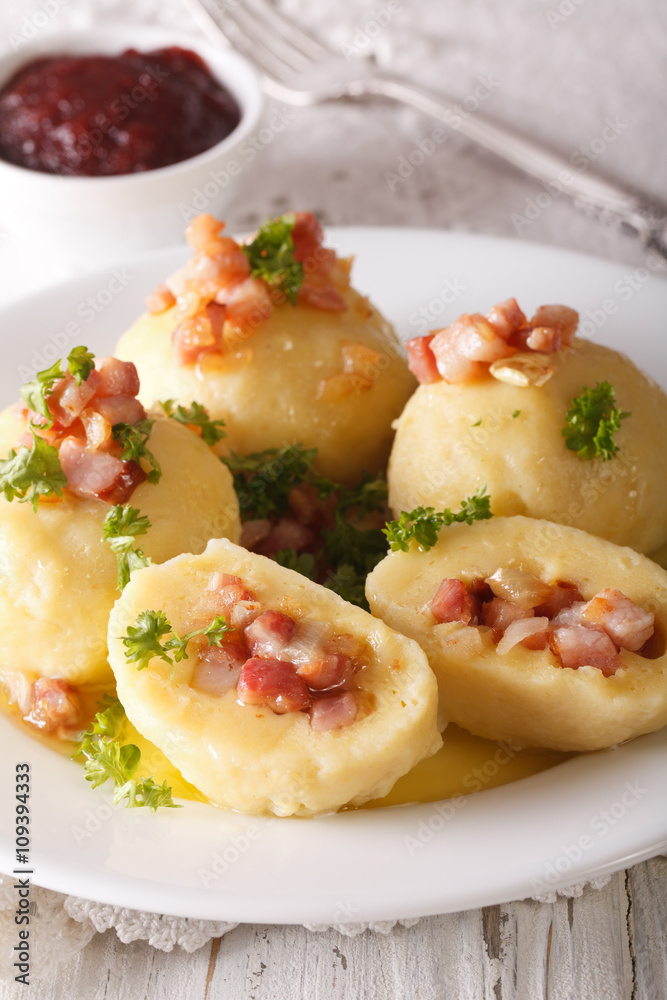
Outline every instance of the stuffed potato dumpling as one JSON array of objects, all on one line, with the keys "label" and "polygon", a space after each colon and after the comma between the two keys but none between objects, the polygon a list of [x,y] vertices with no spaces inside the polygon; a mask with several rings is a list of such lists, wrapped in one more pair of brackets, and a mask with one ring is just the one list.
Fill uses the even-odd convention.
[{"label": "stuffed potato dumpling", "polygon": [[[387,793],[397,778],[442,745],[436,725],[437,683],[420,647],[365,612],[300,575],[226,541],[214,539],[200,556],[182,555],[166,563],[137,571],[112,612],[109,629],[110,662],[116,677],[118,695],[132,724],[165,754],[187,780],[216,804],[245,812],[308,815],[335,810],[347,803],[359,804]],[[185,660],[165,662],[145,637],[164,634],[163,649],[183,641],[192,632]],[[222,620],[221,615],[232,629],[216,633]]]},{"label": "stuffed potato dumpling", "polygon": [[420,642],[438,678],[443,706],[449,720],[482,737],[567,751],[600,749],[658,729],[667,723],[667,573],[648,558],[573,528],[515,515],[469,525],[456,524],[444,530],[431,551],[393,552],[367,578],[367,595],[372,611],[389,625]]},{"label": "stuffed potato dumpling", "polygon": [[[233,239],[218,234],[222,224],[209,216],[197,217],[186,233],[196,256],[148,300],[149,310],[122,337],[117,347],[118,356],[136,363],[142,382],[141,399],[147,406],[168,397],[186,405],[195,400],[226,421],[225,449],[247,454],[298,444],[318,449],[317,469],[333,480],[350,484],[359,480],[363,469],[373,474],[385,468],[393,436],[391,424],[416,386],[391,325],[349,284],[349,261],[338,260],[334,252],[322,246],[322,232],[312,214],[301,213],[266,224],[250,245],[239,246]],[[263,248],[278,233],[283,242],[278,256],[273,245]]]},{"label": "stuffed potato dumpling", "polygon": [[[667,439],[667,395],[621,353],[591,342],[573,338],[579,318],[573,310],[558,306],[542,307],[528,323],[513,299],[494,308],[487,316],[463,316],[444,331],[410,342],[411,364],[422,383],[399,418],[388,471],[389,501],[395,517],[420,505],[443,509],[486,484],[496,514],[519,514],[568,524],[649,554],[667,542],[667,452],[655,443]],[[583,457],[566,445],[567,414],[576,399],[593,414],[580,439],[573,431],[570,441],[576,447],[588,436],[593,457]],[[594,413],[606,393],[608,405],[599,443],[592,441],[602,412]],[[612,409],[627,416],[618,417],[619,428],[608,435]]]},{"label": "stuffed potato dumpling", "polygon": [[[11,456],[1,463],[0,528],[0,628],[4,640],[0,681],[34,724],[49,732],[78,724],[78,685],[109,684],[113,679],[107,660],[106,637],[109,613],[118,595],[119,562],[110,542],[125,552],[128,573],[137,557],[131,553],[141,547],[143,556],[159,562],[187,549],[201,552],[210,536],[240,537],[238,506],[230,474],[205,443],[184,426],[162,415],[150,421],[135,395],[138,384],[135,366],[103,357],[78,386],[70,372],[51,380],[45,398],[50,419],[36,410],[9,408],[0,415],[0,453]],[[122,434],[134,438],[136,459],[123,458]],[[150,460],[139,455],[144,434]],[[32,404],[44,411],[43,401],[31,398]],[[29,421],[38,423],[33,436]]]}]

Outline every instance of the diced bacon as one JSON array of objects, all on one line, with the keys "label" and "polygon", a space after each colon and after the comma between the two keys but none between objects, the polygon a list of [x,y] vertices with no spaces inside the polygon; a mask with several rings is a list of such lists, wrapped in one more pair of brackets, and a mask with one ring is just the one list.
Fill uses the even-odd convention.
[{"label": "diced bacon", "polygon": [[214,350],[219,346],[216,342],[211,323],[205,314],[198,313],[184,320],[175,327],[172,334],[172,344],[177,362],[181,365],[194,364],[204,353]]},{"label": "diced bacon", "polygon": [[478,611],[477,602],[468,592],[464,583],[458,579],[444,579],[440,584],[431,603],[431,610],[438,623],[452,622],[462,622],[467,624],[474,618]]},{"label": "diced bacon", "polygon": [[342,728],[354,722],[358,713],[358,705],[357,700],[353,692],[345,692],[331,697],[316,699],[313,703],[310,714],[311,728],[316,731],[329,731]]},{"label": "diced bacon", "polygon": [[[301,664],[297,667],[297,672],[304,680],[309,688],[316,690],[325,690],[339,687],[351,678],[355,671],[355,667],[350,657],[340,653],[328,654],[322,653],[305,663]],[[283,656],[287,654],[283,652]]]},{"label": "diced bacon", "polygon": [[583,597],[576,585],[562,581],[557,581],[554,585],[553,593],[546,601],[535,607],[535,615],[540,616],[546,616],[551,619],[555,617],[561,611],[570,607],[576,602],[583,602]]},{"label": "diced bacon", "polygon": [[294,635],[296,628],[296,622],[289,615],[273,610],[267,610],[253,621],[244,631],[246,640],[253,656],[259,656],[279,658],[282,652]]},{"label": "diced bacon", "polygon": [[105,397],[118,395],[135,396],[139,393],[140,383],[136,367],[133,362],[126,362],[110,356],[96,358],[95,366],[100,378],[100,382],[96,392],[97,397]]},{"label": "diced bacon", "polygon": [[577,669],[586,665],[599,669],[606,677],[614,674],[619,665],[619,656],[616,647],[604,629],[597,625],[585,626],[576,625],[566,628],[558,628],[553,632],[550,640],[552,649],[559,657],[564,668]]},{"label": "diced bacon", "polygon": [[431,350],[435,358],[436,366],[441,378],[450,383],[457,384],[468,382],[480,377],[485,373],[486,369],[481,363],[464,357],[459,350],[456,338],[448,328],[434,334],[430,344]]},{"label": "diced bacon", "polygon": [[334,493],[329,498],[322,498],[318,495],[317,490],[312,483],[302,482],[291,489],[288,498],[289,511],[300,524],[319,530],[326,524],[332,525],[338,499]]},{"label": "diced bacon", "polygon": [[278,715],[309,708],[313,699],[303,679],[297,674],[293,664],[274,659],[252,657],[244,664],[237,687],[238,697],[242,704],[268,707]]},{"label": "diced bacon", "polygon": [[193,218],[185,231],[186,241],[193,250],[205,254],[213,254],[223,249],[228,238],[220,235],[226,224],[207,213],[201,213]]},{"label": "diced bacon", "polygon": [[273,313],[273,306],[266,286],[262,281],[249,277],[227,291],[221,291],[216,296],[216,302],[226,305],[226,318],[232,326],[245,332],[252,332],[264,322]]},{"label": "diced bacon", "polygon": [[[448,329],[459,354],[472,361],[492,362],[509,356],[513,353],[513,349],[509,347],[504,339],[499,336],[484,316],[477,314],[462,314]],[[435,344],[433,349],[437,356]]]},{"label": "diced bacon", "polygon": [[585,605],[584,600],[574,601],[571,605],[560,609],[553,618],[551,623],[553,628],[565,628],[577,625],[584,625],[586,623],[582,616],[582,612]]},{"label": "diced bacon", "polygon": [[127,502],[136,486],[146,480],[147,476],[143,469],[134,461],[124,461],[106,452],[88,450],[80,439],[68,437],[62,441],[59,454],[62,468],[67,480],[68,489],[77,496],[84,498],[96,497],[113,504],[122,504]]},{"label": "diced bacon", "polygon": [[86,437],[86,445],[89,450],[94,451],[107,448],[111,444],[112,438],[112,426],[97,409],[88,408],[83,410],[79,417],[83,425]]},{"label": "diced bacon", "polygon": [[336,287],[329,280],[317,280],[317,274],[306,278],[298,291],[297,300],[300,305],[308,306],[329,312],[341,312],[347,310],[347,303]]},{"label": "diced bacon", "polygon": [[553,353],[560,350],[562,340],[560,331],[552,327],[538,326],[532,329],[526,339],[526,346],[532,350],[547,353]]},{"label": "diced bacon", "polygon": [[315,257],[322,246],[323,236],[323,230],[315,216],[310,212],[297,212],[291,234],[294,246],[294,256],[297,261],[302,262]]},{"label": "diced bacon", "polygon": [[136,397],[128,395],[116,395],[110,397],[96,398],[93,402],[93,407],[104,419],[110,426],[120,423],[133,425],[146,417],[146,412],[142,404]]},{"label": "diced bacon", "polygon": [[468,592],[480,602],[488,602],[492,600],[493,596],[493,592],[488,584],[483,578],[477,577],[472,580],[468,587]]},{"label": "diced bacon", "polygon": [[80,697],[77,689],[68,682],[58,678],[44,677],[35,681],[32,687],[32,702],[30,712],[25,716],[25,720],[48,733],[52,733],[61,728],[72,729],[79,724],[81,716],[81,706]]},{"label": "diced bacon", "polygon": [[518,644],[523,644],[532,649],[539,648],[546,648],[548,641],[549,618],[544,617],[536,618],[532,617],[511,622],[507,627],[496,648],[498,655],[505,655]]},{"label": "diced bacon", "polygon": [[380,373],[378,366],[381,356],[378,352],[371,349],[362,343],[343,341],[341,345],[341,351],[343,359],[343,372],[355,375],[358,379],[365,380],[369,388]]},{"label": "diced bacon", "polygon": [[55,421],[62,427],[68,427],[77,419],[93,397],[100,386],[101,379],[97,372],[91,371],[88,379],[77,385],[75,378],[68,372],[65,377],[57,381],[48,397],[48,408]]},{"label": "diced bacon", "polygon": [[220,695],[231,689],[236,687],[240,677],[242,668],[248,657],[247,647],[242,640],[233,640],[229,639],[218,646],[209,646],[205,653],[198,661],[194,669],[191,681],[191,686],[202,692],[213,695]]},{"label": "diced bacon", "polygon": [[238,576],[220,572],[214,572],[209,580],[206,589],[208,591],[218,591],[224,587],[236,584],[242,584],[242,579]]},{"label": "diced bacon", "polygon": [[267,519],[255,519],[242,523],[240,544],[247,549],[254,550],[257,544],[261,542],[269,536],[272,527],[271,522]]},{"label": "diced bacon", "polygon": [[[241,582],[235,583],[222,584],[218,590],[214,590],[209,586],[201,596],[197,610],[199,614],[204,616],[213,615],[221,615],[231,622],[234,609],[240,602],[254,602],[255,598],[251,591]],[[224,577],[228,574],[220,574]]]},{"label": "diced bacon", "polygon": [[645,610],[627,597],[617,588],[606,588],[597,594],[582,610],[582,618],[601,626],[617,646],[632,651],[637,651],[650,639],[654,632],[654,614]]},{"label": "diced bacon", "polygon": [[147,297],[145,301],[146,306],[149,312],[153,315],[161,314],[176,304],[176,298],[169,288],[164,284],[159,284]]},{"label": "diced bacon", "polygon": [[490,601],[483,604],[481,611],[481,623],[490,627],[504,632],[510,624],[516,621],[528,619],[534,617],[534,611],[528,608],[524,608],[514,602],[495,597]]},{"label": "diced bacon", "polygon": [[559,332],[563,346],[569,346],[577,331],[579,316],[575,310],[561,305],[544,305],[539,307],[529,322],[529,327],[546,327],[553,328]]},{"label": "diced bacon", "polygon": [[495,596],[515,603],[525,608],[533,608],[543,603],[552,596],[553,588],[532,574],[517,568],[505,567],[499,569],[490,577],[486,579]]},{"label": "diced bacon", "polygon": [[410,370],[421,384],[428,384],[440,381],[442,377],[438,369],[435,356],[430,346],[435,334],[414,338],[408,341],[406,345],[408,356],[408,366]]},{"label": "diced bacon", "polygon": [[250,267],[248,259],[235,242],[229,238],[223,238],[226,248],[217,253],[209,255],[198,254],[186,264],[179,274],[170,280],[170,289],[180,296],[179,291],[186,294],[194,292],[204,303],[213,299],[220,293],[228,293],[250,276]]},{"label": "diced bacon", "polygon": [[486,319],[493,328],[496,334],[507,341],[518,330],[522,329],[526,324],[526,318],[515,298],[510,298],[495,305],[486,315]]},{"label": "diced bacon", "polygon": [[314,546],[317,541],[317,537],[311,529],[295,520],[287,518],[281,518],[271,529],[270,533],[260,542],[255,544],[254,550],[264,555],[271,556],[284,549],[293,549],[300,552]]},{"label": "diced bacon", "polygon": [[216,349],[221,349],[223,337],[223,330],[227,315],[227,311],[225,307],[215,302],[209,302],[204,309],[204,313],[209,321],[214,342]]}]

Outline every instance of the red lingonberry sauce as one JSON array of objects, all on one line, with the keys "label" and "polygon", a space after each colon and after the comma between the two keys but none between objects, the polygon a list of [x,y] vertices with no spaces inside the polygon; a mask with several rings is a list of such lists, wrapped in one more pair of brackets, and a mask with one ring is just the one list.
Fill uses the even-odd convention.
[{"label": "red lingonberry sauce", "polygon": [[235,98],[213,77],[203,60],[192,51],[174,47],[141,53],[131,49],[118,56],[60,56],[36,59],[21,68],[0,92],[0,158],[23,167],[54,174],[82,176],[108,176],[145,171],[183,161],[217,144],[239,124],[241,113]]}]

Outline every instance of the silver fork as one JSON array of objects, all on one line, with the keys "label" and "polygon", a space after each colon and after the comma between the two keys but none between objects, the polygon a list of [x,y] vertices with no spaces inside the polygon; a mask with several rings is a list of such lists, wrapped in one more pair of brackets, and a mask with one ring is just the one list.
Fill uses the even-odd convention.
[{"label": "silver fork", "polygon": [[667,259],[667,214],[664,208],[638,193],[624,188],[591,171],[577,171],[565,157],[476,111],[465,117],[460,114],[455,101],[377,70],[372,59],[360,59],[351,64],[308,34],[265,0],[182,0],[200,26],[214,42],[234,46],[260,70],[263,88],[269,95],[292,105],[307,106],[346,99],[387,98],[407,105],[432,116],[548,186],[550,191],[566,194],[583,211],[638,237],[644,245]]}]

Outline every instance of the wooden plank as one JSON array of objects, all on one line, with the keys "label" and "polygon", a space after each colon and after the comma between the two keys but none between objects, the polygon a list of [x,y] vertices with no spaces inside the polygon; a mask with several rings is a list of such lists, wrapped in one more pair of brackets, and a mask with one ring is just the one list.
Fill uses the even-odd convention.
[{"label": "wooden plank", "polygon": [[317,933],[298,927],[244,925],[195,953],[157,951],[143,941],[123,946],[112,931],[96,936],[78,957],[59,968],[52,981],[32,984],[28,993],[21,985],[0,983],[0,1000],[140,1000],[166,1000],[179,997],[198,1000],[450,1000],[667,1000],[667,859],[657,859],[633,868],[628,879],[619,872],[603,890],[586,890],[581,898],[542,904],[527,900],[485,909],[425,919],[413,928],[396,928],[389,936],[370,932],[351,938],[332,931]]}]

